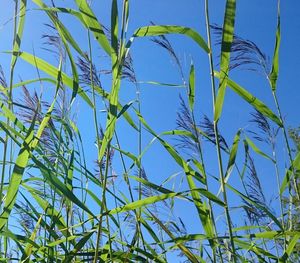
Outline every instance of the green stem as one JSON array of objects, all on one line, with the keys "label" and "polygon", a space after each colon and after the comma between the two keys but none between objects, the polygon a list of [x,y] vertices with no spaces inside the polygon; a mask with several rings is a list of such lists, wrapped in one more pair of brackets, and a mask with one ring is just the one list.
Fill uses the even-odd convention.
[{"label": "green stem", "polygon": [[[291,149],[289,143],[287,134],[284,123],[284,119],[283,119],[281,111],[277,97],[277,96],[274,90],[272,93],[279,117],[282,124],[282,128],[284,136],[285,142],[288,152],[289,159],[291,164],[292,172],[294,173],[293,161],[292,156]],[[294,175],[293,177],[293,181],[297,197],[300,201],[300,196],[298,186],[296,182],[296,179]]]},{"label": "green stem", "polygon": [[[202,151],[202,146],[201,148],[199,134],[196,128],[196,123],[195,118],[193,110],[191,113],[192,117],[193,125],[194,132],[196,136],[196,142],[199,155],[201,163],[202,163],[205,181],[205,186],[207,191],[209,191],[208,183],[207,179],[207,175],[206,171],[205,164]],[[214,217],[213,208],[211,200],[208,200],[210,210],[210,214],[213,225],[214,232],[215,236],[217,234],[217,230]],[[213,258],[214,262],[217,262],[216,255],[216,250],[215,246],[212,248],[213,252]],[[223,263],[223,260],[221,252],[220,246],[218,246],[218,251],[221,262],[222,263]]]},{"label": "green stem", "polygon": [[[104,211],[107,212],[106,199],[106,193],[107,181],[109,166],[109,159],[110,143],[107,148],[106,161],[105,168],[104,179],[102,182],[102,201],[100,211],[100,217],[97,230],[96,246],[95,251],[93,263],[97,263],[98,262],[99,254],[99,248],[101,239],[102,229],[103,217],[102,215]],[[109,243],[111,247],[111,245],[110,234],[109,236]],[[109,228],[108,230],[108,235],[109,233]],[[108,219],[107,217],[107,221],[108,223]],[[111,248],[110,251],[111,253]]]},{"label": "green stem", "polygon": [[[3,153],[3,160],[1,176],[0,195],[0,208],[1,210],[1,206],[3,197],[3,186],[4,186],[6,162],[9,140],[9,136],[7,132],[5,135]],[[9,91],[8,98],[8,107],[11,111],[13,106],[12,101],[13,101],[12,94],[13,84],[14,74],[14,70],[15,64],[11,64],[10,71]],[[15,1],[14,17],[13,24],[13,47],[16,40],[17,34],[17,21],[18,5],[18,1],[16,0]],[[5,259],[7,257],[7,253],[8,241],[6,237],[4,237],[4,255]],[[10,126],[10,122],[9,118],[7,118],[6,122],[7,126]],[[2,252],[1,249],[0,252]]]},{"label": "green stem", "polygon": [[[227,224],[228,225],[230,241],[233,255],[233,262],[237,263],[236,258],[236,253],[232,229],[231,222],[228,205],[227,195],[225,187],[225,181],[223,169],[222,158],[219,139],[218,125],[217,121],[214,120],[214,131],[216,144],[219,172],[221,184],[221,188],[223,195],[223,200],[225,204],[225,212]],[[214,76],[214,69],[212,53],[211,35],[210,30],[209,13],[208,0],[205,0],[205,8],[206,26],[208,45],[210,51],[208,53],[210,69],[211,80],[211,84],[213,103],[213,112],[215,112],[216,94],[216,88]]]},{"label": "green stem", "polygon": [[[292,178],[296,195],[298,200],[300,200],[300,198],[298,186],[296,180],[293,162],[291,150],[288,139],[287,133],[285,127],[284,122],[278,100],[275,91],[272,91],[273,98],[275,103],[276,107],[282,126],[281,128],[283,132],[284,138],[288,153],[290,164],[290,165],[292,172]],[[293,201],[292,196],[292,183],[290,182],[291,178],[290,177],[288,181],[289,183],[289,193],[290,197],[289,206],[289,213],[288,211],[289,217],[289,229],[291,230],[293,225],[292,222],[292,214],[291,210]]]},{"label": "green stem", "polygon": [[[95,263],[98,261],[98,254],[101,237],[103,217],[101,215],[102,215],[104,210],[106,211],[107,210],[106,201],[106,193],[107,181],[109,166],[109,160],[110,162],[109,155],[110,149],[109,144],[107,148],[106,159],[105,172],[104,179],[102,175],[101,161],[99,157],[100,157],[100,147],[101,149],[100,141],[100,137],[98,123],[97,115],[96,100],[94,83],[93,76],[92,52],[92,48],[90,38],[90,32],[88,29],[88,40],[89,51],[90,73],[90,78],[92,90],[93,108],[93,116],[96,133],[96,137],[98,150],[98,161],[100,176],[100,180],[102,184],[102,202],[100,211],[100,221],[98,227],[97,233],[96,246],[94,260]],[[108,235],[110,250],[109,249],[110,257],[112,260],[112,251],[110,234],[109,225],[109,220],[107,215],[106,217],[107,224],[108,230]]]}]

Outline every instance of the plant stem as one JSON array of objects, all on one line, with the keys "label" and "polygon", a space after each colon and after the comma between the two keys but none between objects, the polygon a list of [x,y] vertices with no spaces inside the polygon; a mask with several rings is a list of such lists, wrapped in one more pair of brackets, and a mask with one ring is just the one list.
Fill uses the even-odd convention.
[{"label": "plant stem", "polygon": [[[219,136],[217,121],[214,120],[214,131],[215,137],[218,162],[219,171],[221,184],[221,188],[223,195],[223,200],[225,204],[225,212],[229,233],[230,240],[233,256],[233,261],[236,263],[236,252],[233,237],[231,222],[228,205],[227,195],[226,193],[224,175],[223,168],[221,151],[220,147]],[[212,53],[211,36],[210,30],[209,13],[208,0],[205,0],[205,10],[206,26],[207,36],[209,51],[208,55],[209,59],[210,72],[211,78],[211,84],[213,103],[213,112],[215,112],[216,94],[216,88],[214,76],[214,69]]]},{"label": "plant stem", "polygon": [[[6,160],[7,156],[8,147],[9,141],[9,136],[7,132],[5,135],[3,152],[3,156],[2,169],[1,175],[0,196],[0,208],[1,210],[1,206],[3,197],[3,189],[5,177]],[[8,98],[8,107],[11,111],[12,110],[13,104],[12,105],[13,100],[12,95],[13,84],[14,74],[14,70],[15,64],[11,64],[10,69],[9,91]],[[14,16],[13,23],[13,47],[16,40],[17,34],[17,22],[18,4],[18,0],[15,0]],[[6,259],[7,255],[7,245],[8,247],[7,239],[8,238],[4,237],[4,256]],[[6,121],[7,126],[10,126],[10,121],[8,117]]]},{"label": "plant stem", "polygon": [[284,121],[279,104],[275,91],[272,91],[272,93],[279,117],[282,124],[282,127],[281,127],[283,131],[285,143],[288,151],[289,160],[291,165],[292,172],[294,176],[293,177],[293,181],[295,190],[298,200],[300,200],[300,195],[297,183],[296,184],[296,179],[294,173],[294,168],[292,156],[291,149],[289,143],[288,138],[285,127],[284,122]]}]

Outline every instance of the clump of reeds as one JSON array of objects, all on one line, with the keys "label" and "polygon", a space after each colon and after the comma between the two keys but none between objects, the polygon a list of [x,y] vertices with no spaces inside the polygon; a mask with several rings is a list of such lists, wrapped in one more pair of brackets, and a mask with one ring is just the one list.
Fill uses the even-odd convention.
[{"label": "clump of reeds", "polygon": [[[111,24],[105,27],[91,1],[75,0],[71,10],[68,2],[59,5],[52,0],[49,7],[45,1],[34,1],[34,5],[46,16],[45,33],[41,36],[44,42],[43,49],[57,60],[52,64],[41,58],[37,48],[32,55],[21,48],[23,39],[29,36],[24,33],[25,17],[30,20],[31,2],[16,0],[14,4],[11,64],[8,71],[0,66],[0,144],[4,151],[1,156],[0,205],[0,262],[166,262],[298,262],[300,257],[299,240],[299,128],[287,131],[276,93],[279,68],[280,14],[278,7],[276,42],[272,61],[253,41],[241,38],[234,31],[236,0],[226,0],[223,26],[210,25],[210,11],[205,0],[206,39],[193,29],[183,26],[150,24],[137,29],[132,36],[128,36],[128,22],[135,19],[130,14],[130,0],[111,1]],[[179,97],[179,108],[176,120],[171,130],[158,133],[147,122],[148,118],[143,110],[142,83],[138,79],[131,49],[138,45],[138,38],[148,36],[152,43],[167,51],[178,70],[183,85],[165,85],[184,88]],[[213,109],[199,109],[198,101],[197,64],[191,64],[188,75],[183,68],[183,64],[167,35],[174,33],[191,38],[208,57],[208,67],[210,72]],[[268,79],[274,101],[276,112],[231,79],[231,70],[240,68],[261,72]],[[247,126],[236,131],[225,125],[221,131],[219,122],[225,118],[222,109],[226,92],[229,88],[255,109]],[[32,79],[16,81],[17,64],[20,59],[32,65]],[[65,26],[62,18],[66,15],[80,23],[84,32],[79,42],[74,28]],[[125,101],[120,90],[132,84],[136,87],[135,97]],[[277,194],[269,199],[264,179],[277,183]],[[176,172],[170,175],[164,173],[165,162],[173,162]],[[260,157],[271,166],[266,175]],[[161,145],[158,152],[151,152],[151,146],[156,143]],[[151,169],[155,166],[160,167],[158,174],[153,174]],[[162,160],[160,151],[165,151],[169,157]],[[290,137],[296,147],[290,147]],[[194,225],[186,224],[190,217]],[[148,153],[154,154],[149,163]],[[161,84],[153,80],[147,84]],[[80,100],[79,110],[74,108]],[[234,139],[227,136],[235,133]]]}]

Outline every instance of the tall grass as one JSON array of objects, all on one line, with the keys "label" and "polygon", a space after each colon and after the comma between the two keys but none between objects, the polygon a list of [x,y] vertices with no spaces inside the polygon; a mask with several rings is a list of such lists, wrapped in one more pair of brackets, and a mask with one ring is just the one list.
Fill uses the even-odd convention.
[{"label": "tall grass", "polygon": [[[49,7],[44,0],[15,0],[12,48],[0,56],[11,56],[10,68],[0,72],[1,106],[0,130],[2,150],[0,196],[0,262],[175,262],[298,262],[300,258],[298,246],[300,232],[294,219],[299,212],[299,185],[300,153],[292,151],[277,93],[277,79],[279,74],[280,28],[280,4],[278,0],[277,28],[272,63],[268,62],[267,57],[254,42],[241,38],[234,33],[236,6],[236,0],[226,0],[223,26],[211,26],[209,0],[203,1],[204,13],[198,15],[205,17],[206,36],[202,36],[194,29],[178,25],[159,25],[149,22],[148,26],[137,28],[131,36],[128,32],[128,23],[136,18],[130,16],[130,0],[110,1],[110,25],[105,26],[90,1],[74,0],[74,6],[55,6],[54,0]],[[150,126],[143,113],[142,92],[131,51],[139,46],[139,39],[147,37],[169,54],[177,67],[182,85],[165,84],[153,81],[147,84],[183,87],[186,91],[180,101],[175,128],[160,133]],[[213,119],[199,115],[198,104],[197,64],[192,62],[187,74],[168,37],[171,33],[187,37],[196,44],[200,52],[207,54],[207,65],[210,75],[212,108],[210,112]],[[234,138],[224,138],[219,122],[224,118],[225,94],[229,88],[236,94],[238,99],[253,108],[249,125],[254,128],[233,130]],[[43,48],[58,62],[49,63],[48,59],[22,49],[22,43],[28,36],[24,34],[25,18],[30,20],[28,5],[34,5],[47,21],[48,33],[42,36],[47,45]],[[245,66],[264,73],[275,105],[268,105],[230,78],[232,70]],[[180,171],[171,175],[162,175],[162,182],[152,180],[144,166],[144,159],[156,142]],[[278,190],[276,198],[271,203],[280,209],[271,209],[264,191],[258,169],[262,159],[272,166]],[[72,27],[68,28],[62,21],[64,17],[79,24],[85,33],[80,42],[76,42]],[[27,63],[26,70],[32,70],[32,79],[16,81],[18,61]],[[124,104],[121,91],[126,85],[135,87],[136,95],[131,101]],[[183,203],[197,227],[188,227],[183,216],[176,208]],[[276,144],[283,145],[288,161],[285,171],[281,168],[284,164],[278,156],[283,152]],[[153,156],[153,167],[166,161]],[[214,150],[212,162],[206,159],[212,145]],[[76,106],[77,100],[86,115],[81,117]],[[109,58],[104,66],[98,56]],[[230,179],[235,174],[241,182]],[[90,150],[89,145],[95,145],[96,151]],[[236,218],[236,210],[244,216]],[[131,145],[133,150],[129,150],[123,145]],[[14,95],[19,88],[23,91]]]}]

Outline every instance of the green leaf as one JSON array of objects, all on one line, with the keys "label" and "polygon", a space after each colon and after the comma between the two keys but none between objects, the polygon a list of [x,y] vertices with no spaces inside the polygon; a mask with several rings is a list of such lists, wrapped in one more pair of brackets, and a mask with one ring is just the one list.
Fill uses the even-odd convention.
[{"label": "green leaf", "polygon": [[246,238],[250,238],[263,239],[261,238],[268,239],[275,239],[277,238],[290,236],[293,237],[298,236],[299,239],[300,232],[298,231],[263,231],[265,232],[261,232],[249,234],[244,236]]},{"label": "green leaf", "polygon": [[111,17],[111,43],[112,49],[114,53],[115,57],[118,53],[118,16],[118,7],[117,0],[112,0]]},{"label": "green leaf", "polygon": [[[229,153],[229,158],[225,175],[225,183],[228,181],[234,166],[237,154],[238,147],[240,139],[241,130],[238,130],[237,134],[235,135],[233,143]],[[221,192],[221,186],[218,191],[217,197]]]},{"label": "green leaf", "polygon": [[[20,58],[34,66],[43,71],[50,76],[51,76],[55,78],[57,77],[58,72],[57,68],[43,60],[37,57],[25,52],[20,52],[19,54]],[[62,82],[73,90],[73,95],[75,92],[74,88],[78,89],[77,90],[78,95],[82,97],[88,104],[91,107],[93,107],[93,104],[90,99],[84,91],[79,85],[77,88],[76,84],[74,87],[74,80],[62,72],[61,74]]]},{"label": "green leaf", "polygon": [[[186,27],[179,26],[173,25],[150,25],[152,26],[148,26],[142,27],[136,30],[133,36],[134,37],[156,36],[160,35],[169,34],[182,34],[187,36],[193,39],[199,46],[202,49],[207,53],[211,52],[210,51],[205,41],[197,32],[190,28]],[[130,46],[133,39],[132,39],[128,42],[127,46]]]},{"label": "green leaf", "polygon": [[[282,127],[283,125],[282,123],[275,113],[274,113],[261,101],[250,93],[245,89],[233,81],[229,79],[227,79],[227,83],[228,87],[229,87],[242,98],[255,108],[255,109],[268,118],[275,122],[278,126]],[[221,73],[217,72],[214,72],[215,77],[220,78]]]},{"label": "green leaf", "polygon": [[88,28],[94,35],[94,36],[100,45],[109,56],[111,55],[111,47],[107,38],[103,30],[103,28],[100,22],[99,22],[91,8],[89,6],[86,0],[77,0],[75,1],[80,11],[80,13],[82,17],[82,21],[84,21],[86,28]]},{"label": "green leaf", "polygon": [[32,84],[33,83],[46,81],[52,83],[52,84],[56,84],[56,81],[54,79],[48,78],[37,78],[39,79],[34,79],[23,81],[20,82],[13,85],[13,89],[14,88],[25,86],[29,84]]},{"label": "green leaf", "polygon": [[22,145],[15,163],[5,199],[4,208],[0,218],[0,231],[6,225],[7,221],[16,201],[17,196],[24,172],[30,158],[31,153],[36,147],[41,137],[43,132],[48,124],[53,109],[55,104],[58,92],[60,86],[61,76],[61,62],[57,74],[57,84],[56,91],[54,99],[42,121],[38,129],[35,138],[34,135],[34,130],[36,115],[36,113],[31,124],[30,128],[29,128],[25,139]]},{"label": "green leaf", "polygon": [[173,198],[181,195],[183,193],[179,193],[171,192],[173,193],[169,193],[153,196],[149,197],[139,200],[132,202],[123,206],[112,209],[100,216],[103,216],[107,214],[112,215],[117,213],[121,213],[133,210],[161,201],[171,198]]},{"label": "green leaf", "polygon": [[[21,192],[22,197],[23,197],[30,209],[31,210],[25,210],[24,213],[28,215],[31,218],[35,220],[37,219],[35,218],[40,218],[40,212],[38,211],[37,210],[33,204],[32,200],[28,200]],[[43,217],[41,217],[41,220],[40,225],[45,229],[47,229],[49,236],[55,240],[59,239],[60,237],[56,231],[50,227],[50,226],[47,222],[43,220]],[[67,248],[65,247],[65,243],[59,243],[60,247],[66,252],[67,252]],[[20,205],[16,204],[16,208],[24,210],[24,208],[19,206]],[[31,179],[35,180],[32,178],[31,178]],[[38,179],[40,179],[39,177]]]},{"label": "green leaf", "polygon": [[34,119],[29,130],[20,150],[14,166],[12,174],[8,188],[5,198],[4,206],[3,211],[0,216],[0,231],[2,231],[6,224],[14,206],[17,196],[20,184],[22,180],[22,177],[28,162],[30,154],[31,149],[30,145],[32,144],[34,137],[34,132],[33,128],[34,128],[35,119]]},{"label": "green leaf", "polygon": [[[22,37],[24,28],[25,21],[26,11],[27,0],[21,0],[20,3],[19,14],[19,18],[17,30],[14,40],[13,49],[13,50],[11,65],[12,70],[15,66],[19,52],[21,44]],[[16,3],[17,5],[17,2]]]},{"label": "green leaf", "polygon": [[123,48],[122,39],[120,45],[121,47],[119,52],[118,48],[119,44],[118,39],[118,15],[117,0],[112,0],[111,28],[111,38],[112,50],[111,54],[112,66],[112,86],[111,93],[109,97],[109,111],[107,116],[105,133],[104,134],[101,146],[98,153],[98,160],[102,159],[104,155],[106,150],[112,139],[115,131],[116,124],[118,117],[118,105],[120,86],[121,82],[122,68],[125,57],[125,52]]},{"label": "green leaf", "polygon": [[[68,30],[58,18],[59,17],[55,14],[60,10],[56,8],[53,8],[49,7],[40,0],[33,0],[33,2],[39,6],[42,10],[46,10],[45,11],[55,26],[60,36],[64,36],[62,37],[69,43],[70,43],[73,48],[83,57],[87,56],[86,55],[81,49],[72,36]],[[75,14],[74,14],[75,16],[77,15]]]},{"label": "green leaf", "polygon": [[72,191],[73,187],[74,165],[74,149],[73,149],[71,154],[68,168],[67,176],[67,180],[66,185],[69,190]]},{"label": "green leaf", "polygon": [[272,91],[275,92],[277,87],[276,86],[278,77],[279,67],[279,52],[281,39],[280,24],[280,0],[278,0],[278,5],[277,22],[276,39],[274,52],[273,56],[272,69],[268,77],[269,80],[271,85]]},{"label": "green leaf", "polygon": [[[117,107],[119,111],[117,118],[119,118],[121,117],[120,112],[123,111],[122,114],[122,115],[129,124],[131,126],[136,130],[138,130],[137,126],[136,125],[128,113],[125,111],[123,110],[127,107],[125,106],[127,105],[123,106],[119,102]],[[106,92],[105,90],[100,87],[96,86],[94,86],[95,91],[101,96],[105,99],[108,99],[108,101],[110,97],[110,93]]]},{"label": "green leaf", "polygon": [[229,177],[232,171],[233,167],[234,166],[237,154],[238,147],[240,139],[241,130],[238,130],[237,134],[235,135],[233,143],[231,148],[230,149],[230,153],[227,167],[226,172],[226,177]]},{"label": "green leaf", "polygon": [[24,125],[16,116],[9,108],[8,109],[2,101],[0,104],[0,108],[1,108],[5,116],[15,125],[22,131],[27,131],[26,127]]},{"label": "green leaf", "polygon": [[201,191],[197,189],[196,185],[193,178],[198,178],[204,183],[203,177],[193,170],[189,164],[179,155],[173,147],[158,136],[150,127],[138,112],[137,114],[142,123],[151,134],[157,138],[174,159],[183,169],[186,175],[187,181],[190,189],[194,204],[198,212],[199,217],[202,223],[204,229],[206,233],[211,239],[209,240],[211,245],[214,246],[214,241],[212,238],[214,235],[213,225],[209,209],[205,203],[201,199],[200,193],[204,195],[210,199],[222,205],[224,203],[216,197],[214,195],[203,189]]},{"label": "green leaf", "polygon": [[271,160],[274,164],[276,161],[266,154],[259,149],[251,139],[246,136],[245,135],[245,140],[248,145],[258,154],[269,160]]},{"label": "green leaf", "polygon": [[187,86],[180,84],[164,83],[159,82],[155,81],[137,81],[137,83],[142,84],[147,84],[160,86],[175,87],[180,88],[184,88]]},{"label": "green leaf", "polygon": [[223,27],[222,40],[221,52],[220,71],[220,78],[219,87],[215,103],[214,121],[218,121],[221,115],[224,101],[226,86],[227,88],[227,80],[229,72],[230,60],[231,45],[233,40],[234,32],[235,17],[236,7],[236,0],[226,0],[226,7]]},{"label": "green leaf", "polygon": [[72,262],[72,259],[77,256],[78,250],[79,252],[90,239],[91,237],[94,233],[94,231],[89,231],[91,232],[84,233],[83,237],[78,241],[74,247],[74,249],[67,254],[65,259],[64,259],[63,263],[67,263]]},{"label": "green leaf", "polygon": [[155,138],[159,140],[159,141],[163,146],[169,153],[179,166],[183,168],[186,174],[186,175],[190,175],[192,176],[203,183],[205,183],[204,180],[204,179],[200,174],[193,170],[191,166],[186,162],[170,144],[163,140],[160,136],[156,134],[146,122],[142,116],[142,115],[137,112],[136,113],[141,122],[145,127]]},{"label": "green leaf", "polygon": [[267,207],[261,205],[254,201],[250,198],[243,194],[235,188],[230,185],[227,183],[226,182],[226,187],[227,187],[232,191],[238,195],[246,201],[253,205],[259,209],[264,211],[276,224],[281,230],[284,230],[282,225],[279,221],[267,208]]},{"label": "green leaf", "polygon": [[38,166],[43,175],[47,181],[52,187],[56,188],[56,191],[59,191],[61,195],[62,195],[69,200],[85,211],[93,217],[94,217],[94,215],[86,206],[83,202],[81,202],[75,194],[67,188],[67,186],[63,183],[55,176],[56,172],[49,169],[41,162],[36,158],[32,155],[32,159],[34,163]]},{"label": "green leaf", "polygon": [[[51,218],[52,221],[55,225],[65,237],[67,237],[71,236],[71,232],[69,230],[62,214],[53,207],[50,203],[39,196],[39,195],[34,188],[30,187],[27,185],[23,184],[22,186],[29,191],[32,196],[34,199],[43,210],[44,211],[43,215],[44,217],[44,214]],[[73,245],[75,244],[73,241],[69,240]],[[41,220],[40,218],[40,222],[41,224]]]},{"label": "green leaf", "polygon": [[277,257],[269,252],[259,247],[254,243],[253,242],[249,242],[243,241],[237,238],[234,238],[234,242],[239,246],[244,249],[251,251],[253,251],[256,255],[261,256],[266,256],[275,260],[277,259]]},{"label": "green leaf", "polygon": [[283,256],[280,258],[279,262],[283,262],[281,263],[287,262],[288,257],[293,253],[294,247],[298,244],[299,244],[300,237],[300,233],[298,232],[289,242],[288,246],[284,252]]},{"label": "green leaf", "polygon": [[285,176],[282,182],[280,189],[280,194],[282,195],[290,181],[291,177],[293,174],[293,169],[296,169],[294,170],[299,171],[300,169],[300,151],[299,151],[294,159],[292,164],[286,172]]},{"label": "green leaf", "polygon": [[191,65],[189,79],[189,90],[188,94],[189,100],[189,105],[192,112],[194,108],[195,96],[195,69],[193,63]]},{"label": "green leaf", "polygon": [[189,260],[194,263],[198,263],[199,262],[197,258],[195,257],[194,253],[191,252],[185,245],[180,242],[177,242],[176,238],[168,228],[152,213],[149,211],[150,214],[155,221],[166,233],[175,243],[176,245]]}]

